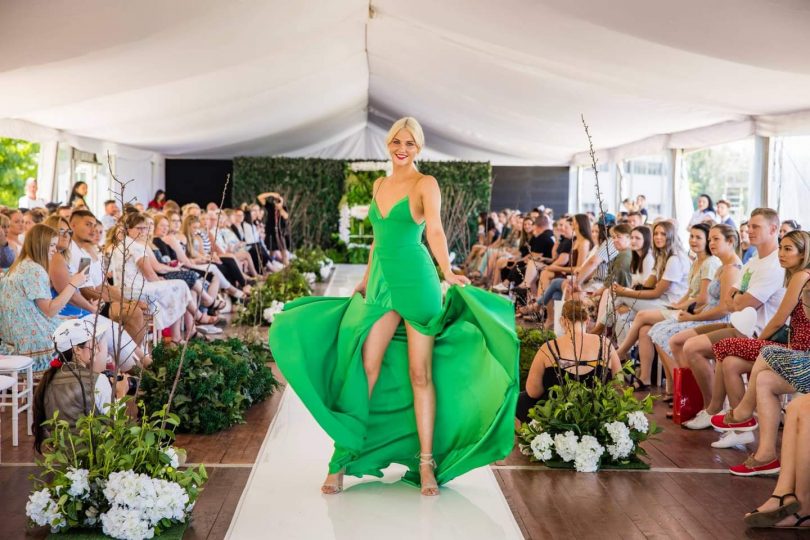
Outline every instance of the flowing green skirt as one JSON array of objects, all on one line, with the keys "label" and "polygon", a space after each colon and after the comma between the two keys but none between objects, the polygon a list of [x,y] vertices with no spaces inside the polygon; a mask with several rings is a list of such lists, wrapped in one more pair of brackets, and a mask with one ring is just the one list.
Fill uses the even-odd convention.
[{"label": "flowing green skirt", "polygon": [[[329,466],[330,473],[345,469],[346,474],[382,476],[382,470],[394,462],[409,468],[404,478],[409,483],[418,484],[418,441],[409,376],[406,334],[402,323],[386,351],[378,381],[369,400],[367,380],[362,361],[362,345],[372,327],[390,308],[367,302],[356,293],[352,298],[306,297],[291,302],[274,318],[269,337],[273,356],[288,382],[314,417],[335,443],[335,452]],[[435,336],[433,373],[437,402],[434,442],[437,481],[442,484],[470,470],[503,458],[511,452],[514,441],[514,415],[518,391],[518,373],[519,343],[515,334],[513,305],[506,299],[471,286],[454,287],[448,291],[441,312],[424,325],[411,322],[422,333]]]}]

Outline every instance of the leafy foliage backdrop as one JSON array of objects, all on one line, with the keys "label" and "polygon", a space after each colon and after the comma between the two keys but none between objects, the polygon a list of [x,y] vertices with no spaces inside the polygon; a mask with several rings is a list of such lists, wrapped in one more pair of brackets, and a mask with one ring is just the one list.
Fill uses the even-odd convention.
[{"label": "leafy foliage backdrop", "polygon": [[23,194],[25,181],[29,177],[37,178],[39,144],[21,140],[5,138],[0,138],[0,204],[16,208],[18,199]]},{"label": "leafy foliage backdrop", "polygon": [[[234,161],[234,204],[254,201],[257,194],[267,191],[277,191],[285,197],[289,208],[292,239],[294,245],[330,247],[338,231],[340,202],[344,195],[359,203],[367,198],[368,184],[377,175],[364,175],[350,172],[346,161],[314,158],[260,157],[236,157]],[[489,210],[492,182],[492,166],[487,162],[447,162],[419,161],[418,166],[422,173],[434,176],[441,186],[443,202],[442,217],[450,249],[463,256],[468,252],[476,233],[476,213]],[[347,178],[349,174],[354,174],[351,192],[346,194]]]}]

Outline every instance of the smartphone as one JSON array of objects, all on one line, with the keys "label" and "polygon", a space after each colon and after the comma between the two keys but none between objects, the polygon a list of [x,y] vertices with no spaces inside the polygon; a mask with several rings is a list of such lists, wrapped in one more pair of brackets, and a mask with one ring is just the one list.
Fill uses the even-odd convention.
[{"label": "smartphone", "polygon": [[91,262],[91,258],[85,257],[80,259],[80,261],[77,273],[81,273],[86,269],[88,268]]}]

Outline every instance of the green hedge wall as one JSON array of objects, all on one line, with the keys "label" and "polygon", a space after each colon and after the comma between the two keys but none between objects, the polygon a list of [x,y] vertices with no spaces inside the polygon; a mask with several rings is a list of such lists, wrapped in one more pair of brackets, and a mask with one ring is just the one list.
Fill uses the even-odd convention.
[{"label": "green hedge wall", "polygon": [[[234,161],[233,203],[254,202],[257,194],[267,191],[277,191],[285,197],[289,208],[293,246],[330,246],[333,234],[337,233],[339,217],[339,203],[344,194],[348,161],[312,158],[256,157],[236,157]],[[492,181],[492,166],[486,162],[418,161],[418,168],[422,173],[436,177],[442,190],[442,217],[450,248],[463,256],[468,252],[475,235],[476,213],[489,210]]]},{"label": "green hedge wall", "polygon": [[328,246],[331,241],[331,234],[337,231],[339,216],[339,202],[343,195],[345,162],[340,160],[310,158],[262,157],[236,157],[234,161],[233,174],[234,178],[233,202],[235,206],[245,202],[254,202],[257,194],[268,191],[277,191],[284,197],[290,212],[290,226],[293,246]]}]

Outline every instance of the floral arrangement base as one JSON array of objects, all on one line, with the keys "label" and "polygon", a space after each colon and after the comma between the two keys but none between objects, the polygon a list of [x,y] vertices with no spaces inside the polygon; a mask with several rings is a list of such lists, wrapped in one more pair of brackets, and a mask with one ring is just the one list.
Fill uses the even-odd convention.
[{"label": "floral arrangement base", "polygon": [[[636,456],[632,456],[625,461],[618,463],[600,464],[599,470],[650,470],[650,465]],[[551,469],[567,469],[574,470],[575,468],[574,462],[567,462],[560,460],[548,460],[541,463],[545,466]]]},{"label": "floral arrangement base", "polygon": [[[99,530],[89,529],[73,529],[63,533],[49,533],[48,538],[62,540],[86,540],[109,539],[110,537],[104,534]],[[152,538],[159,538],[163,540],[181,540],[189,524],[189,522],[174,525]]]}]

